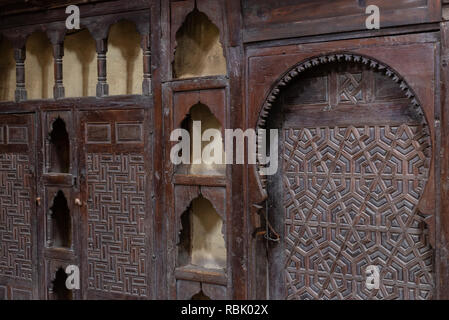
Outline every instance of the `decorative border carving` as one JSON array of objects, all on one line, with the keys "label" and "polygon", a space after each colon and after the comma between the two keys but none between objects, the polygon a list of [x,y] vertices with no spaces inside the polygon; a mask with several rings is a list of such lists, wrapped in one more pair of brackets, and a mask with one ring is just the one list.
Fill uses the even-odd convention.
[{"label": "decorative border carving", "polygon": [[[354,62],[366,65],[372,70],[379,70],[396,82],[409,100],[416,113],[420,118],[425,131],[430,136],[429,128],[421,104],[413,90],[399,74],[394,69],[375,59],[364,55],[347,52],[335,52],[329,54],[314,56],[298,63],[292,67],[278,79],[266,97],[258,118],[256,126],[257,129],[265,129],[267,120],[274,104],[279,97],[282,88],[298,78],[304,71],[327,63],[338,62]],[[260,170],[261,164],[257,164],[258,179],[261,180],[264,191],[266,191],[266,178],[260,174]]]}]

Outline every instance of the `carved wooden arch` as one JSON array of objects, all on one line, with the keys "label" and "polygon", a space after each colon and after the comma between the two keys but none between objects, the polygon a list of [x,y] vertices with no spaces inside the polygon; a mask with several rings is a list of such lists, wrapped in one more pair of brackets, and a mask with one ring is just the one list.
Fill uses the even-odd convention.
[{"label": "carved wooden arch", "polygon": [[274,103],[277,99],[283,87],[287,86],[291,82],[301,76],[301,73],[307,70],[327,63],[338,62],[354,62],[366,65],[373,70],[378,70],[383,72],[395,82],[399,84],[400,88],[405,91],[405,95],[410,101],[419,116],[423,117],[423,124],[427,125],[424,114],[422,110],[421,105],[413,90],[397,72],[392,68],[373,58],[364,55],[342,52],[316,56],[307,59],[297,64],[284,73],[274,85],[268,94],[259,115],[256,127],[259,128],[264,129],[266,125],[266,121],[272,108]]},{"label": "carved wooden arch", "polygon": [[148,35],[150,32],[150,12],[138,12],[136,13],[112,14],[104,17],[100,20],[96,17],[87,17],[81,21],[81,26],[88,29],[94,40],[100,40],[108,38],[110,27],[113,25],[121,21],[128,21],[134,23],[137,31],[142,37]]},{"label": "carved wooden arch", "polygon": [[194,200],[202,197],[206,200],[210,202],[215,211],[220,217],[223,222],[223,226],[226,221],[225,206],[218,204],[219,201],[217,200],[213,189],[215,189],[214,187],[208,188],[210,187],[197,186],[199,187],[191,187],[195,189],[190,190],[189,195],[180,199],[178,206],[177,204],[176,217],[179,219],[184,212],[189,208]]},{"label": "carved wooden arch", "polygon": [[[400,89],[404,92],[404,96],[408,98],[413,109],[418,116],[429,141],[430,157],[430,163],[428,167],[428,179],[422,193],[419,205],[418,205],[420,212],[426,216],[426,222],[429,229],[429,240],[435,249],[435,218],[434,207],[430,208],[424,204],[426,198],[430,198],[434,191],[433,164],[434,166],[433,144],[429,122],[418,97],[413,89],[399,73],[391,67],[375,58],[365,55],[348,52],[334,52],[331,53],[313,56],[294,65],[285,72],[274,82],[269,91],[259,112],[256,125],[256,129],[266,129],[266,123],[268,118],[282,91],[287,85],[300,78],[302,73],[308,70],[325,64],[339,62],[343,63],[348,62],[358,63],[366,66],[372,70],[381,72],[392,80],[397,83]],[[252,169],[252,174],[250,171],[250,179],[259,192],[258,196],[252,204],[251,215],[253,216],[263,208],[263,204],[267,198],[266,178],[260,174],[260,165],[258,162]]]},{"label": "carved wooden arch", "polygon": [[180,108],[179,112],[176,113],[176,117],[174,120],[174,124],[176,128],[180,128],[184,119],[185,121],[190,114],[191,116],[191,110],[196,106],[200,104],[201,105],[205,106],[212,116],[220,123],[222,135],[224,136],[225,125],[223,123],[224,117],[223,110],[220,110],[219,105],[211,103],[210,99],[207,99],[208,97],[201,98],[202,94],[199,90],[198,94],[192,95],[186,95],[186,100]]}]

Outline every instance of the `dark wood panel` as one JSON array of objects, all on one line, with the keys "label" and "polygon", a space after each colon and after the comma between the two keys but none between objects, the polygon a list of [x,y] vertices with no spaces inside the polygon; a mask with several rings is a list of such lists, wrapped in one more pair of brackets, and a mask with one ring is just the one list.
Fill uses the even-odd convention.
[{"label": "dark wood panel", "polygon": [[387,0],[365,1],[339,0],[305,0],[301,1],[293,0],[272,1],[244,0],[242,9],[245,28],[243,34],[244,42],[250,42],[322,34],[366,29],[365,22],[368,15],[365,14],[365,9],[368,4],[374,4],[380,7],[381,15],[381,28],[403,25],[425,23],[439,21],[441,13],[441,0],[399,0],[393,1]]}]

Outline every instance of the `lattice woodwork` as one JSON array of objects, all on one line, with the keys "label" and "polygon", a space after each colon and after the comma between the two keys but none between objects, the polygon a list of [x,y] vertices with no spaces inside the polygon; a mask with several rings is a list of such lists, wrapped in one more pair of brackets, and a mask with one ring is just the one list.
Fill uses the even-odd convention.
[{"label": "lattice woodwork", "polygon": [[[429,174],[430,138],[421,125],[402,125],[398,126],[328,127],[284,129],[283,173],[285,220],[285,256],[284,275],[287,299],[430,299],[434,288],[432,272],[432,250],[427,240],[426,225],[418,210],[418,204]],[[366,289],[365,270],[370,264],[380,268],[380,289]]]},{"label": "lattice woodwork", "polygon": [[31,196],[32,192],[30,182],[31,176],[29,173],[29,158],[27,154],[5,153],[1,153],[0,156],[0,275],[23,280],[32,280],[32,250],[31,227]]},{"label": "lattice woodwork", "polygon": [[149,295],[147,288],[147,271],[146,258],[148,254],[145,244],[145,192],[146,182],[144,166],[144,157],[139,154],[109,154],[87,153],[88,215],[88,288],[105,292],[145,297]]}]

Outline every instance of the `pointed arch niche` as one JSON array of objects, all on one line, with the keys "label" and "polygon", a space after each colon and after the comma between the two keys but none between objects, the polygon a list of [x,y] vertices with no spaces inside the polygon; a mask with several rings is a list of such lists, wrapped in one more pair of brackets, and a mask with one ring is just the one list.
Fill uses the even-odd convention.
[{"label": "pointed arch niche", "polygon": [[195,7],[187,16],[184,22],[176,34],[176,45],[173,64],[173,78],[187,78],[220,75],[224,75],[227,73],[226,66],[226,60],[223,51],[223,47],[220,41],[220,32],[217,26],[212,23],[208,16]]},{"label": "pointed arch niche", "polygon": [[67,127],[65,122],[62,118],[58,117],[52,124],[48,139],[50,154],[49,156],[48,171],[52,173],[69,173],[70,169],[70,141]]},{"label": "pointed arch niche", "polygon": [[68,206],[68,200],[65,194],[62,190],[58,190],[52,200],[51,205],[48,212],[47,221],[47,241],[50,247],[64,248],[69,249],[72,247],[72,220],[70,210]]},{"label": "pointed arch niche", "polygon": [[67,277],[68,277],[63,267],[59,267],[53,276],[53,281],[51,282],[50,289],[50,295],[52,300],[71,300],[73,299],[73,295],[71,290],[67,289],[66,284]]},{"label": "pointed arch niche", "polygon": [[222,133],[222,125],[220,122],[211,111],[208,106],[198,101],[198,103],[192,106],[182,122],[181,123],[181,128],[187,130],[190,135],[190,165],[179,165],[176,169],[176,173],[184,174],[203,175],[224,175],[226,168],[224,164],[225,159],[223,139],[223,134],[221,134],[221,141],[215,141],[213,137],[208,141],[201,141],[201,151],[205,150],[205,147],[212,146],[217,149],[221,149],[222,155],[222,164],[205,164],[204,162],[200,164],[195,164],[195,161],[202,161],[199,157],[195,156],[193,150],[194,146],[193,137],[194,137],[193,128],[194,121],[201,123],[201,138],[207,129],[216,129]]},{"label": "pointed arch niche", "polygon": [[217,212],[211,202],[201,195],[192,200],[186,211],[181,215],[180,220],[181,228],[179,232],[177,267],[191,266],[212,269],[226,269],[226,251],[225,238],[223,232],[223,219]]}]

